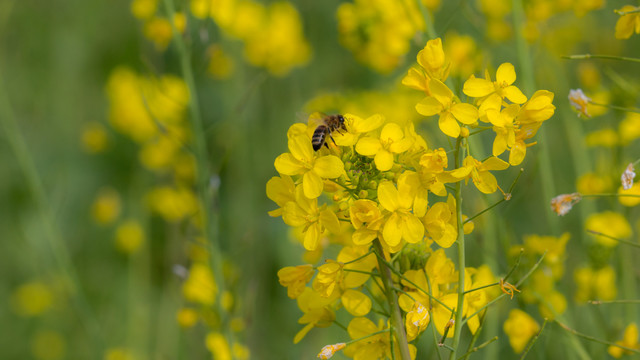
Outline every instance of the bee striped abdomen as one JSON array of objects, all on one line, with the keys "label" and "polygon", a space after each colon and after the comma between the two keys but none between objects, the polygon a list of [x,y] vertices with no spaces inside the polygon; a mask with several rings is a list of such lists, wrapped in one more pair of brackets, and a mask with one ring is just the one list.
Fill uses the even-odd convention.
[{"label": "bee striped abdomen", "polygon": [[319,125],[315,130],[312,137],[312,144],[314,151],[316,151],[320,149],[325,142],[325,138],[328,130],[329,130],[327,126],[325,125]]}]

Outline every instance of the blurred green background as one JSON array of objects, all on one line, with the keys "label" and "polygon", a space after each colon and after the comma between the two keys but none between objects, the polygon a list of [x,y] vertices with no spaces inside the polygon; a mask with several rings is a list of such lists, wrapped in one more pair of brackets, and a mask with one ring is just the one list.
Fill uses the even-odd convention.
[{"label": "blurred green background", "polygon": [[[198,359],[211,357],[203,342],[208,328],[201,323],[191,329],[180,329],[175,314],[185,303],[175,265],[188,266],[189,240],[182,223],[168,224],[147,209],[142,195],[157,177],[139,164],[136,144],[108,126],[109,105],[104,88],[113,69],[124,64],[140,73],[182,75],[174,45],[160,53],[143,37],[140,23],[131,14],[129,1],[79,1],[5,0],[0,3],[0,115],[3,119],[0,144],[0,232],[2,239],[0,253],[0,304],[0,359],[96,359],[115,348],[127,349],[139,359]],[[222,35],[212,22],[187,22],[193,46],[193,66],[203,118],[213,184],[219,186],[210,205],[217,221],[213,224],[226,259],[233,266],[233,293],[246,329],[240,337],[255,359],[313,359],[323,345],[337,342],[346,336],[339,328],[313,330],[300,344],[292,345],[300,312],[277,281],[278,269],[302,263],[303,249],[291,239],[282,221],[266,214],[276,206],[265,196],[265,183],[276,174],[272,161],[286,149],[286,131],[291,124],[305,120],[305,103],[320,93],[355,94],[362,91],[394,89],[428,38],[418,34],[400,66],[383,76],[356,62],[352,54],[340,45],[335,13],[340,1],[295,1],[313,54],[309,63],[281,78],[245,63],[241,44]],[[588,149],[583,140],[587,132],[620,122],[621,112],[585,122],[570,110],[566,97],[570,88],[578,87],[577,62],[559,59],[559,55],[588,52],[638,56],[639,40],[612,40],[616,17],[612,4],[580,18],[568,12],[548,21],[549,36],[530,45],[536,88],[555,92],[556,115],[543,127],[528,159],[512,200],[476,224],[481,233],[469,242],[470,266],[488,263],[496,274],[505,274],[509,267],[506,251],[526,234],[559,235],[568,230],[573,235],[566,251],[566,273],[560,286],[571,303],[574,289],[572,269],[588,261],[590,250],[581,222],[589,212],[613,208],[621,210],[628,218],[637,219],[636,208],[621,209],[615,200],[588,201],[562,219],[550,213],[543,182],[545,177],[553,184],[553,195],[575,191],[576,177],[592,170],[621,171],[618,165],[637,159],[637,145],[621,149]],[[473,2],[443,2],[433,23],[438,36],[452,30],[473,36],[484,54],[481,66],[495,69],[502,62],[513,62],[520,77],[516,40],[492,43],[482,32],[483,23]],[[122,200],[120,218],[134,217],[142,222],[146,235],[142,250],[131,256],[119,252],[114,245],[115,226],[101,226],[91,219],[91,207],[98,193],[107,186],[118,191]],[[574,327],[604,338],[615,339],[630,319],[638,320],[637,307],[625,306],[585,312],[586,305],[570,305],[566,315]],[[638,67],[625,62],[596,62],[614,102],[622,106],[637,106]],[[530,357],[578,358],[566,345],[574,340],[551,324]],[[218,80],[206,75],[208,41],[223,43],[233,60],[235,71],[229,79]],[[91,121],[105,125],[108,137],[108,150],[95,155],[83,151],[82,134]],[[35,315],[22,314],[18,291],[24,284],[45,284],[46,295],[36,288],[23,294],[33,301],[40,296],[52,296],[45,310]],[[638,269],[628,248],[618,248],[614,265],[620,277],[637,284]],[[446,146],[432,120],[417,126],[433,147]],[[480,198],[470,193],[470,208],[464,213],[473,214],[500,198]],[[494,327],[504,339],[498,320],[502,321],[515,300],[502,302],[495,310]],[[506,340],[490,346],[493,356],[514,356]],[[605,357],[605,345],[585,343],[586,350],[596,358]],[[507,188],[519,169],[511,169],[497,178]],[[638,298],[635,287],[620,287],[619,298]],[[70,264],[78,276],[76,287],[60,264]]]}]

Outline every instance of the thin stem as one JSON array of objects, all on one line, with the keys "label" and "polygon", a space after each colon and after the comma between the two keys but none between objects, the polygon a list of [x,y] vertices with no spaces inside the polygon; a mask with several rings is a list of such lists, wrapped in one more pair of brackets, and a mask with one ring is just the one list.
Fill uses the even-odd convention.
[{"label": "thin stem", "polygon": [[43,183],[25,139],[18,125],[14,111],[4,87],[4,80],[0,73],[0,124],[6,134],[5,139],[13,153],[26,182],[26,186],[31,194],[44,229],[45,236],[49,249],[46,253],[51,253],[57,270],[69,285],[68,292],[72,308],[81,326],[85,328],[93,343],[96,354],[101,354],[103,345],[102,330],[81,286],[81,282],[55,218],[56,217],[47,197]]},{"label": "thin stem", "polygon": [[470,341],[467,349],[467,353],[466,353],[457,360],[459,360],[468,358],[473,351],[471,351],[475,348],[475,344],[481,333],[485,320],[485,316],[480,317],[479,324],[479,325],[472,337],[471,341]]},{"label": "thin stem", "polygon": [[[191,131],[193,135],[193,146],[197,167],[197,176],[196,185],[203,217],[202,226],[203,235],[207,240],[210,250],[211,267],[218,289],[216,303],[217,310],[223,324],[227,322],[228,314],[222,307],[221,295],[226,291],[225,280],[223,276],[221,253],[219,244],[212,225],[214,221],[211,211],[211,207],[213,195],[209,186],[211,176],[209,167],[205,131],[201,115],[197,90],[191,64],[191,55],[182,35],[175,26],[174,22],[170,21],[174,40],[177,47],[183,78],[189,90],[190,97],[189,102]],[[173,0],[163,0],[168,19],[173,19],[176,12]],[[232,333],[228,329],[224,331],[228,338],[232,340]]]},{"label": "thin stem", "polygon": [[431,15],[428,10],[424,4],[422,0],[416,0],[417,3],[420,10],[425,23],[425,28],[426,28],[425,32],[429,39],[435,39],[437,35],[434,27]]},{"label": "thin stem", "polygon": [[[515,287],[519,287],[539,266],[546,255],[546,251],[534,265],[516,284]],[[467,316],[467,318],[463,321],[465,322],[469,319],[483,311],[487,308],[507,295],[505,292],[497,297],[480,308],[472,314]]]},{"label": "thin stem", "polygon": [[578,55],[560,56],[562,57],[560,58],[572,60],[596,59],[618,60],[623,61],[637,62],[640,63],[640,59],[636,58],[625,57],[610,55],[599,55],[585,54],[582,54]]},{"label": "thin stem", "polygon": [[347,345],[349,345],[366,339],[382,333],[388,332],[392,329],[387,328],[379,331],[368,334],[367,335],[357,339],[355,339],[345,343]]},{"label": "thin stem", "polygon": [[347,265],[356,262],[374,253],[374,251],[373,250],[369,250],[367,253],[357,258],[344,263],[342,264]]},{"label": "thin stem", "polygon": [[581,333],[556,320],[555,321],[558,325],[567,331],[574,335],[585,339],[591,341],[599,343],[606,345],[618,347],[625,350],[635,353],[640,353],[640,350],[628,347],[621,345],[608,341],[596,338],[592,336]]},{"label": "thin stem", "polygon": [[596,300],[590,300],[589,299],[588,304],[594,305],[613,304],[640,304],[640,299],[623,299],[619,300],[612,300],[608,301]]},{"label": "thin stem", "polygon": [[464,294],[466,294],[480,290],[486,288],[498,285],[500,284],[500,282],[496,282],[494,283],[482,286],[472,289],[465,291],[464,290]]},{"label": "thin stem", "polygon": [[636,13],[640,12],[640,8],[637,8],[637,9],[626,11],[614,10],[615,13],[621,16],[623,16],[629,14]]},{"label": "thin stem", "polygon": [[549,319],[545,318],[543,324],[541,328],[535,336],[531,339],[522,355],[521,354],[520,360],[524,360],[526,356],[535,343],[536,342],[543,331]]},{"label": "thin stem", "polygon": [[629,194],[609,193],[603,193],[601,194],[581,194],[579,195],[583,198],[596,197],[640,197],[640,195],[634,194]]},{"label": "thin stem", "polygon": [[[462,217],[462,183],[457,181],[455,194],[457,226],[458,261],[459,272],[458,285],[457,291],[458,295],[456,310],[455,314],[454,335],[452,346],[453,350],[449,358],[451,360],[455,360],[457,349],[459,345],[461,336],[463,311],[464,307],[465,269],[465,250],[464,233]],[[457,138],[456,149],[454,161],[455,167],[456,169],[460,167],[462,162],[460,151],[462,138]]]},{"label": "thin stem", "polygon": [[465,354],[459,358],[457,359],[459,360],[466,359],[473,353],[478,351],[487,346],[498,339],[498,336],[494,336],[494,337],[483,343],[475,347],[474,347]]},{"label": "thin stem", "polygon": [[598,103],[591,101],[589,101],[589,105],[590,104],[607,108],[617,110],[623,111],[625,112],[640,113],[640,109],[634,108],[628,108],[607,104]]},{"label": "thin stem", "polygon": [[640,248],[640,244],[630,241],[621,239],[605,234],[592,230],[587,229],[586,231],[592,234],[605,237],[606,238],[628,245],[638,248]]},{"label": "thin stem", "polygon": [[396,294],[393,290],[393,280],[392,282],[390,267],[380,259],[384,256],[384,252],[379,240],[377,238],[374,242],[374,248],[378,256],[378,263],[380,272],[384,285],[386,298],[390,308],[391,316],[391,322],[399,347],[400,354],[402,360],[410,360],[411,358],[405,331],[403,324],[402,317],[398,303],[398,298]]},{"label": "thin stem", "polygon": [[379,278],[380,274],[364,271],[363,270],[351,269],[343,268],[343,271],[347,272],[351,272],[365,274],[372,276],[372,277],[377,276],[378,276]]}]

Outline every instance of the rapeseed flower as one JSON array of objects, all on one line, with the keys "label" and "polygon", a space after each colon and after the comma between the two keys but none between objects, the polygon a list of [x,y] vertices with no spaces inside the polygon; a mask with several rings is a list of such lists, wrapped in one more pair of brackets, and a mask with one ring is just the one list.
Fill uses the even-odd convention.
[{"label": "rapeseed flower", "polygon": [[275,163],[276,170],[282,174],[293,176],[294,175],[302,175],[302,186],[305,196],[310,199],[315,199],[321,195],[323,188],[323,179],[332,179],[340,177],[344,172],[344,165],[340,159],[334,155],[319,156],[312,148],[311,139],[305,135],[298,135],[289,139],[289,153],[285,153],[276,158]]},{"label": "rapeseed flower", "polygon": [[[636,349],[640,350],[640,344],[638,341],[639,333],[637,325],[632,321],[625,329],[622,340],[616,342],[616,344],[629,348]],[[619,358],[626,354],[633,354],[633,352],[614,346],[608,346],[608,352],[611,356],[615,358]]]},{"label": "rapeseed flower", "polygon": [[607,236],[598,235],[593,233],[589,233],[596,239],[598,243],[608,247],[615,247],[618,243],[617,241],[608,237],[611,237],[617,239],[626,239],[630,237],[632,233],[631,227],[625,217],[618,213],[611,211],[605,211],[605,212],[593,214],[588,217],[585,223],[585,228],[591,232],[594,232],[602,234]]},{"label": "rapeseed flower", "polygon": [[289,297],[294,299],[301,295],[304,290],[306,285],[312,278],[315,272],[312,265],[302,265],[294,267],[285,267],[278,271],[278,277],[281,285],[287,287]]},{"label": "rapeseed flower", "polygon": [[601,300],[606,301],[615,299],[617,295],[616,278],[617,280],[616,271],[609,265],[600,268],[584,267],[579,268],[574,271],[574,280],[577,286],[574,299],[580,303],[585,303],[590,300]]},{"label": "rapeseed flower", "polygon": [[209,306],[214,304],[218,292],[218,288],[211,270],[209,266],[205,264],[195,263],[190,266],[188,277],[183,284],[182,289],[184,297],[189,301]]},{"label": "rapeseed flower", "polygon": [[495,109],[499,109],[502,102],[505,98],[515,104],[524,104],[527,100],[526,96],[513,84],[516,79],[516,73],[513,65],[509,63],[503,63],[498,68],[496,74],[496,81],[492,81],[488,71],[485,75],[485,79],[477,78],[473,75],[464,83],[463,92],[467,95],[476,98],[480,98],[479,103],[485,105],[481,106],[481,110],[490,108]]},{"label": "rapeseed flower", "polygon": [[[640,13],[638,12],[633,13],[621,15],[616,24],[615,29],[615,38],[620,39],[629,39],[634,32],[640,35]],[[636,7],[632,5],[625,5],[620,9],[615,11],[619,13],[622,12],[628,12],[640,10],[640,7]]]},{"label": "rapeseed flower", "polygon": [[411,211],[414,199],[416,187],[407,180],[412,172],[405,172],[399,177],[397,189],[391,181],[383,181],[378,186],[378,199],[381,205],[391,214],[384,224],[383,231],[383,240],[390,248],[396,248],[403,239],[409,243],[415,243],[423,239],[424,233],[424,226],[416,216]]},{"label": "rapeseed flower", "polygon": [[326,229],[335,233],[339,233],[339,221],[335,213],[324,206],[319,207],[317,199],[309,199],[303,192],[303,186],[298,185],[296,189],[295,197],[296,201],[291,201],[286,203],[283,209],[282,217],[285,223],[293,227],[304,227],[303,233],[304,235],[303,244],[306,250],[312,251],[317,248],[321,237]]},{"label": "rapeseed flower", "polygon": [[537,322],[529,315],[523,311],[518,309],[512,309],[508,318],[505,322],[503,328],[509,339],[510,344],[515,353],[521,353],[531,338],[538,332],[540,328]]},{"label": "rapeseed flower", "polygon": [[356,150],[359,154],[367,156],[374,156],[374,161],[379,171],[388,171],[393,167],[394,161],[394,155],[407,151],[415,140],[411,137],[407,137],[401,127],[394,123],[387,123],[383,128],[380,134],[379,138],[368,136],[360,138],[356,145]]}]

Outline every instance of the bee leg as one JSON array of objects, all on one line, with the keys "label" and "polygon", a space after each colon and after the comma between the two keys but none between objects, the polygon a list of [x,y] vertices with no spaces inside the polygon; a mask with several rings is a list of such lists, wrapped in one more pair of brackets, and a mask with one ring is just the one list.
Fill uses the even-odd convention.
[{"label": "bee leg", "polygon": [[328,149],[330,149],[326,141],[324,142],[324,146]]},{"label": "bee leg", "polygon": [[331,134],[329,134],[329,136],[334,144],[337,146],[337,145]]}]

